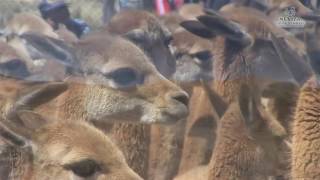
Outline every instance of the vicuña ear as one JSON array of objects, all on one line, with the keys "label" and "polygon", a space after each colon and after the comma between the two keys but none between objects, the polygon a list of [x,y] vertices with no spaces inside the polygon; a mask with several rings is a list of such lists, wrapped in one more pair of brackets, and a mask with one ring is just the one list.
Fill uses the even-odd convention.
[{"label": "vicu\u00f1a ear", "polygon": [[51,83],[31,85],[31,86],[24,89],[19,93],[18,98],[17,98],[7,114],[6,118],[15,121],[19,122],[19,118],[17,114],[19,111],[29,109],[33,109],[38,106],[53,99],[58,96],[62,93],[67,90],[68,87],[66,83],[60,82],[56,83]]},{"label": "vicu\u00f1a ear", "polygon": [[49,121],[44,118],[39,114],[36,113],[32,111],[26,110],[22,110],[17,112],[18,116],[23,123],[23,124],[26,129],[34,131],[35,130],[40,128],[49,123]]},{"label": "vicu\u00f1a ear", "polygon": [[27,88],[20,93],[18,98],[16,102],[16,106],[14,107],[22,106],[30,108],[34,108],[40,105],[53,99],[58,96],[62,93],[66,91],[68,87],[68,84],[63,82],[55,82],[51,83],[47,83],[28,88]]},{"label": "vicu\u00f1a ear", "polygon": [[16,121],[12,119],[2,120],[0,122],[0,134],[2,138],[10,144],[12,145],[19,146],[27,146],[32,139],[32,135],[35,130],[43,126],[49,122],[43,118],[38,114],[35,113],[31,111],[27,111],[23,110],[17,112],[17,117],[22,121],[20,122]]},{"label": "vicu\u00f1a ear", "polygon": [[184,21],[179,24],[188,31],[194,34],[203,38],[214,38],[215,36],[215,34],[209,29],[201,23],[199,21],[191,20],[187,20],[189,21]]},{"label": "vicu\u00f1a ear", "polygon": [[261,127],[262,127],[269,130],[273,136],[278,137],[283,137],[287,134],[285,129],[280,123],[277,119],[276,119],[268,112],[264,109],[262,107],[257,101],[259,101],[257,98],[256,100],[254,94],[252,91],[247,85],[243,85],[240,90],[239,101],[239,103],[240,111],[244,119],[245,124],[250,133],[254,134],[256,133],[260,133],[261,131]]},{"label": "vicu\u00f1a ear", "polygon": [[130,31],[123,35],[126,38],[135,43],[142,43],[146,40],[144,31],[141,29],[134,29]]},{"label": "vicu\u00f1a ear", "polygon": [[31,56],[35,56],[39,59],[46,59],[55,60],[65,65],[66,67],[79,68],[78,61],[76,60],[75,49],[73,49],[73,45],[71,44],[67,44],[64,42],[60,40],[52,38],[46,36],[33,33],[25,33],[21,35],[20,36],[21,39],[25,40],[25,44],[26,48]]},{"label": "vicu\u00f1a ear", "polygon": [[[281,62],[278,63],[280,63],[289,71],[294,79],[301,85],[311,76],[312,72],[312,70],[309,64],[305,61],[303,56],[297,52],[298,50],[291,48],[286,40],[282,37],[277,37],[273,34],[271,34],[271,40],[276,51],[278,56],[280,57]],[[314,42],[313,38],[317,39],[315,38],[317,37],[310,37],[310,40],[306,43],[308,52],[310,57],[314,59],[319,57],[320,53],[320,49],[316,51],[316,47],[320,47],[318,43]],[[311,61],[312,69],[313,67],[318,68],[316,67],[320,68],[320,62],[318,65],[317,62],[319,61]],[[315,62],[315,64],[312,63]],[[308,40],[308,35],[307,38]]]},{"label": "vicu\u00f1a ear", "polygon": [[214,34],[223,36],[230,40],[232,40],[240,43],[245,46],[252,44],[253,40],[253,39],[250,34],[249,35],[241,25],[237,23],[227,19],[221,15],[214,11],[206,9],[205,12],[209,15],[203,15],[196,18],[205,26],[213,32],[214,32]]},{"label": "vicu\u00f1a ear", "polygon": [[29,72],[25,62],[23,60],[19,59],[12,59],[8,61],[3,63],[0,63],[0,74],[5,76],[10,77],[21,79],[26,77],[30,75],[30,72]]}]

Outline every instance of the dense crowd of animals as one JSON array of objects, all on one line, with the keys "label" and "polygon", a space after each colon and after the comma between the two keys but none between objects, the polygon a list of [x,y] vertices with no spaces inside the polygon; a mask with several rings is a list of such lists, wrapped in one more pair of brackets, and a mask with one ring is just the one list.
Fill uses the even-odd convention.
[{"label": "dense crowd of animals", "polygon": [[[203,9],[200,4],[183,5],[178,11],[159,17],[151,12],[140,10],[123,10],[114,15],[107,24],[79,39],[62,24],[55,30],[37,14],[21,13],[8,20],[0,36],[0,179],[48,179],[167,180],[304,180],[320,179],[320,34],[319,28],[320,16],[296,0],[270,0],[260,9],[238,2],[227,4],[218,11]],[[305,18],[306,26],[295,29],[277,27],[276,19],[289,7],[295,7],[297,17]]]}]

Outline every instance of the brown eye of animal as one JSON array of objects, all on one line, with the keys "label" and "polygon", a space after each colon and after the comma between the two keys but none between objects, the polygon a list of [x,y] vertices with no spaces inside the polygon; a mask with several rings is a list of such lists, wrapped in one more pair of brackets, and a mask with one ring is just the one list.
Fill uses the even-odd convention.
[{"label": "brown eye of animal", "polygon": [[202,51],[198,52],[194,54],[190,55],[194,58],[195,58],[199,59],[202,63],[208,63],[212,57],[212,55],[210,51]]},{"label": "brown eye of animal", "polygon": [[121,68],[107,74],[104,75],[109,79],[110,79],[120,87],[129,87],[133,86],[137,84],[140,84],[143,80],[143,78],[138,75],[133,69],[127,68]]},{"label": "brown eye of animal", "polygon": [[76,175],[80,177],[86,178],[92,176],[97,172],[101,170],[100,167],[94,160],[86,159],[87,160],[82,160],[82,161],[70,164],[64,166],[65,169],[70,170]]}]

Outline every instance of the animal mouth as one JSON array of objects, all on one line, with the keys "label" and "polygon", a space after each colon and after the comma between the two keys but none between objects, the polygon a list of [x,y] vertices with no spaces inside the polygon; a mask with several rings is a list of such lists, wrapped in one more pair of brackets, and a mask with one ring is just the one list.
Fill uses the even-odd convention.
[{"label": "animal mouth", "polygon": [[162,111],[163,122],[167,124],[172,124],[187,117],[189,113],[188,111],[188,107],[182,103],[178,103],[182,105],[179,105],[179,107],[171,108],[164,109],[164,111]]}]

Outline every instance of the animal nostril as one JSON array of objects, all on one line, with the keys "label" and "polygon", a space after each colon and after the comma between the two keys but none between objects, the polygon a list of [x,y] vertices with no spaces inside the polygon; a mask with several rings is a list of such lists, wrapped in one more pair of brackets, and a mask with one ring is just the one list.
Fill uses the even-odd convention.
[{"label": "animal nostril", "polygon": [[173,94],[172,98],[178,101],[179,102],[180,102],[185,105],[188,106],[189,98],[186,94],[182,93],[179,93],[174,95]]}]

